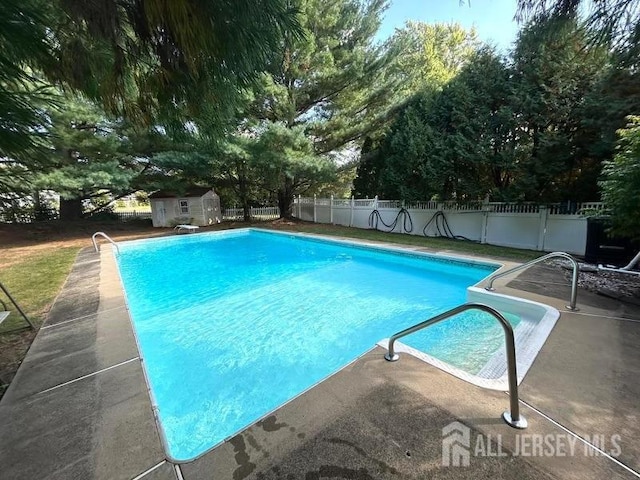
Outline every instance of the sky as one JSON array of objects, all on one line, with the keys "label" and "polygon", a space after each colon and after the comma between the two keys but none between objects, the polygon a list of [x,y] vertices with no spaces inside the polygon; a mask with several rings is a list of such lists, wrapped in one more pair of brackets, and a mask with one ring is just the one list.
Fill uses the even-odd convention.
[{"label": "sky", "polygon": [[466,0],[462,3],[458,0],[390,0],[390,4],[384,15],[384,19],[378,34],[378,39],[383,40],[391,36],[396,28],[401,28],[407,20],[421,21],[428,23],[444,23],[457,22],[467,29],[475,26],[479,39],[498,47],[505,54],[515,39],[518,29],[518,25],[513,19],[517,9],[516,0]]}]

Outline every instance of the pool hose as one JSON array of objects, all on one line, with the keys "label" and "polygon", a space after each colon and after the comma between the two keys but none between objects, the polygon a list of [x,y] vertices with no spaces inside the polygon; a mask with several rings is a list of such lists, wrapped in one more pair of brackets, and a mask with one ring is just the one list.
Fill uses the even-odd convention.
[{"label": "pool hose", "polygon": [[[437,211],[426,224],[423,229],[423,235],[426,237],[447,237],[445,238],[473,241],[468,238],[460,235],[454,235],[443,212],[441,211]],[[435,227],[439,235],[427,235],[427,228],[433,223],[435,223]]]},{"label": "pool hose", "polygon": [[401,216],[403,217],[402,224],[404,232],[409,233],[413,231],[413,222],[409,213],[403,206],[399,211],[394,220],[391,224],[386,224],[382,218],[379,211],[376,209],[372,211],[369,217],[369,227],[379,231],[378,224],[381,223],[385,227],[390,230],[387,232],[392,232],[398,224]]}]

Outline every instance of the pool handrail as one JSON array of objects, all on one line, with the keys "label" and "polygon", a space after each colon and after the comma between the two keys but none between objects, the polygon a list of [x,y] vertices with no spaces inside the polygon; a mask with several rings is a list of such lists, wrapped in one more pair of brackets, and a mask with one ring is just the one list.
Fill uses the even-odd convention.
[{"label": "pool handrail", "polygon": [[533,265],[551,258],[559,257],[567,259],[572,263],[573,269],[571,291],[570,305],[566,306],[567,310],[576,311],[580,310],[576,307],[577,297],[578,278],[579,272],[579,266],[574,257],[567,253],[563,252],[553,252],[512,268],[505,271],[495,273],[488,278],[489,284],[485,289],[489,291],[494,291],[493,283],[496,279],[510,274],[517,271],[525,269]]},{"label": "pool handrail", "polygon": [[119,250],[117,243],[112,240],[106,233],[100,231],[95,233],[92,236],[92,240],[95,251],[98,254],[99,250],[96,239],[97,236],[101,236],[103,237],[111,243],[115,248],[118,254],[120,253]]},{"label": "pool handrail", "polygon": [[398,360],[399,356],[395,351],[395,342],[399,339],[440,322],[468,310],[480,310],[488,313],[498,320],[502,327],[505,335],[507,359],[507,365],[508,381],[510,401],[510,410],[504,412],[502,415],[503,420],[509,425],[515,428],[522,429],[527,428],[528,423],[524,417],[520,415],[519,404],[517,374],[515,342],[514,332],[512,327],[502,314],[493,308],[487,305],[479,303],[466,303],[399,332],[390,337],[388,345],[388,351],[384,356],[387,361],[393,362]]}]

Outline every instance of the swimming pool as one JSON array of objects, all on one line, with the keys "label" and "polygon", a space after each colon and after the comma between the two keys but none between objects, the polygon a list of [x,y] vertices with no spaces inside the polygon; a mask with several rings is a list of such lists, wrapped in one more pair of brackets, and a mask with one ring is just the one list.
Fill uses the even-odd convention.
[{"label": "swimming pool", "polygon": [[[246,427],[371,349],[380,339],[468,300],[466,289],[494,271],[498,265],[383,250],[250,229],[120,243],[119,267],[135,332],[150,390],[169,456],[178,462],[193,459]],[[469,313],[403,339],[408,346],[472,375],[485,369],[504,342],[500,326],[484,313]],[[521,316],[507,315],[514,327],[520,324]]]}]

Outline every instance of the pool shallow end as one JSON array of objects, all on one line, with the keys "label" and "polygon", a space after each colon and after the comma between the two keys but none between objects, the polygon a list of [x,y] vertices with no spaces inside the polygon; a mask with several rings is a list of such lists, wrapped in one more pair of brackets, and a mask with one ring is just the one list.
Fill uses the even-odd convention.
[{"label": "pool shallow end", "polygon": [[[537,302],[502,294],[487,291],[483,288],[469,287],[467,291],[467,302],[472,303],[479,303],[488,305],[503,313],[510,313],[521,317],[521,321],[514,330],[515,339],[518,383],[521,383],[559,318],[560,314],[558,310],[550,306]],[[508,390],[508,383],[506,357],[504,347],[497,351],[477,374],[472,374],[398,341],[395,345],[395,352],[409,354],[444,371],[469,383],[488,389],[504,391]],[[378,345],[387,349],[389,338],[379,341]]]}]

